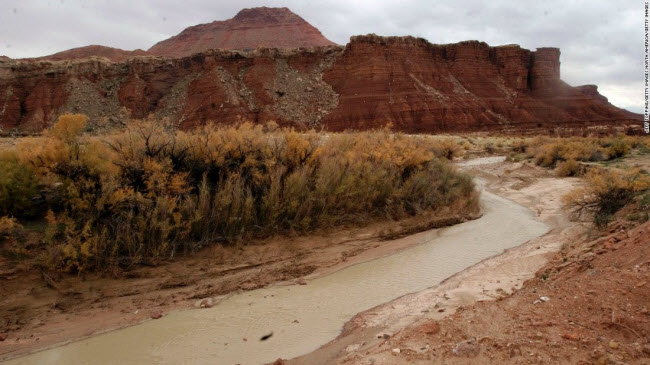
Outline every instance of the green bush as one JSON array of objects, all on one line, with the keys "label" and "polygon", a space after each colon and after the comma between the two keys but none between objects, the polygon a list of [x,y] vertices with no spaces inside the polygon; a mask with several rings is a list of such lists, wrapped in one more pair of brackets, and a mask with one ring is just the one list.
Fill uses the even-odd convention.
[{"label": "green bush", "polygon": [[0,160],[0,216],[28,217],[33,217],[39,213],[38,209],[41,201],[39,193],[38,179],[32,169],[28,166],[20,163],[16,157],[6,153]]}]

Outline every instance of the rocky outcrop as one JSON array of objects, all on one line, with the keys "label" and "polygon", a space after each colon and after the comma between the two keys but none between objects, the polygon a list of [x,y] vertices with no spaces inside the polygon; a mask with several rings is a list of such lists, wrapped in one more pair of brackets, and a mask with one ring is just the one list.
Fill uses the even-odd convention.
[{"label": "rocky outcrop", "polygon": [[323,76],[339,95],[339,106],[323,120],[323,124],[334,130],[370,128],[391,122],[398,130],[417,133],[484,131],[521,132],[536,131],[581,132],[590,127],[639,125],[640,116],[622,110],[569,86],[560,80],[559,61],[559,50],[554,48],[542,48],[532,52],[515,45],[492,47],[476,40],[445,45],[431,44],[425,40],[409,37],[381,37],[370,35],[353,37],[340,58]]},{"label": "rocky outcrop", "polygon": [[559,63],[560,51],[556,48],[539,48],[532,54],[530,72],[531,90],[534,95],[541,96],[552,96],[557,93],[557,91],[560,86],[560,61]]},{"label": "rocky outcrop", "polygon": [[273,120],[283,125],[331,130],[378,128],[391,123],[396,130],[415,133],[462,132],[547,133],[586,133],[592,130],[640,128],[640,116],[612,106],[593,86],[572,87],[560,80],[559,50],[545,47],[532,52],[515,45],[492,47],[476,40],[438,46],[414,37],[383,37],[369,35],[353,37],[345,47],[333,46],[287,50],[261,48],[254,51],[234,51],[214,50],[180,58],[152,57],[134,57],[120,63],[98,58],[60,62],[12,60],[0,61],[0,128],[36,132],[50,125],[62,112],[87,113],[96,129],[123,124],[130,118],[144,118],[150,115],[168,119],[183,129],[211,122],[230,123],[246,120],[261,123]]},{"label": "rocky outcrop", "polygon": [[608,99],[600,94],[598,91],[598,87],[595,85],[589,84],[591,85],[587,85],[577,86],[576,89],[581,92],[585,95],[591,97],[591,98],[604,104],[608,104]]},{"label": "rocky outcrop", "polygon": [[290,48],[310,47],[334,45],[334,43],[325,38],[318,29],[312,26],[299,16],[292,12],[287,8],[274,8],[260,7],[249,9],[243,9],[232,19],[193,26],[185,29],[180,34],[158,43],[148,50],[149,54],[161,56],[183,57],[212,49],[253,50],[259,47]]}]

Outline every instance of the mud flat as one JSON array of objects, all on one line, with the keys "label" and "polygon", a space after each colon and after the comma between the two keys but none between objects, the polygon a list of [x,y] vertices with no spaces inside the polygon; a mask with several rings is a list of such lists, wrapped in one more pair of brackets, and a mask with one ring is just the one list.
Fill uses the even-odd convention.
[{"label": "mud flat", "polygon": [[[279,285],[233,295],[223,300],[211,309],[178,311],[156,320],[100,335],[12,360],[7,364],[52,363],[224,363],[259,364],[281,358],[291,358],[311,352],[340,335],[343,325],[357,314],[410,293],[420,292],[486,259],[546,233],[550,229],[532,211],[512,201],[484,190],[481,198],[484,214],[481,218],[446,228],[423,232],[397,240],[414,246],[392,255],[361,263],[307,281],[307,285]],[[271,337],[264,341],[259,338],[272,333]]]}]

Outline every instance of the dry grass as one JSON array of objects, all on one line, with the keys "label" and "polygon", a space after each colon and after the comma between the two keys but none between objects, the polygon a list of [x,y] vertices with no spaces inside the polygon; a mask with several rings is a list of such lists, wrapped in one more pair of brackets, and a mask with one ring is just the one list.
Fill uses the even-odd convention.
[{"label": "dry grass", "polygon": [[0,194],[2,215],[25,216],[27,211],[44,212],[48,223],[45,235],[47,264],[61,270],[79,272],[157,262],[196,250],[200,246],[217,242],[231,244],[253,238],[346,225],[361,225],[376,219],[396,219],[451,206],[468,212],[477,210],[477,198],[471,178],[455,171],[445,160],[460,154],[461,148],[449,140],[418,138],[383,131],[324,135],[313,132],[299,133],[271,124],[263,127],[249,124],[227,127],[206,126],[189,132],[175,131],[153,121],[135,121],[125,130],[105,137],[84,137],[80,133],[87,119],[80,114],[61,118],[45,136],[24,139],[0,153],[0,163],[21,172],[3,176],[0,186],[30,187],[8,198]]}]

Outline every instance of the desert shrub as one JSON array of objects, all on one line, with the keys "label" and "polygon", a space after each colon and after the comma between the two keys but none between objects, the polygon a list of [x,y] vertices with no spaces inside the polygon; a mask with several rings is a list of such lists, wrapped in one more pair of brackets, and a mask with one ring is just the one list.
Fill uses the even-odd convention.
[{"label": "desert shrub", "polygon": [[490,154],[494,153],[496,149],[493,143],[489,142],[484,147],[484,151],[489,154]]},{"label": "desert shrub", "polygon": [[650,210],[650,192],[646,192],[642,195],[641,195],[639,203],[639,207],[644,210]]},{"label": "desert shrub", "polygon": [[586,176],[588,186],[577,189],[565,197],[565,202],[572,213],[574,218],[580,218],[586,216],[590,217],[597,227],[602,227],[606,226],[616,212],[631,202],[636,196],[646,193],[650,187],[650,177],[638,170],[633,170],[621,172],[617,172],[604,169],[591,169]]},{"label": "desert shrub", "polygon": [[473,183],[468,176],[459,173],[445,160],[458,154],[458,145],[452,141],[413,137],[384,131],[325,135],[246,123],[236,126],[206,126],[187,132],[177,131],[153,121],[134,121],[123,131],[102,138],[82,136],[84,118],[62,117],[42,139],[26,139],[16,146],[17,161],[31,169],[48,197],[45,201],[48,225],[45,236],[49,264],[59,270],[78,272],[130,266],[144,263],[151,264],[196,250],[203,245],[218,242],[229,244],[280,233],[301,232],[336,226],[363,224],[373,219],[398,218],[450,206],[461,212],[474,212],[478,205]]},{"label": "desert shrub", "polygon": [[650,153],[650,139],[647,138],[647,136],[626,136],[622,138],[630,148],[630,149],[634,149],[638,151],[638,152],[642,154],[646,154]]},{"label": "desert shrub", "polygon": [[4,216],[0,216],[0,250],[4,256],[11,258],[20,258],[26,256],[26,250],[23,245],[25,234],[23,227],[15,218]]},{"label": "desert shrub", "polygon": [[511,144],[512,151],[517,154],[521,154],[526,153],[527,149],[529,145],[528,141],[522,139],[518,139]]},{"label": "desert shrub", "polygon": [[544,167],[550,167],[554,166],[556,162],[559,158],[559,150],[557,145],[543,145],[538,147],[535,151],[533,160],[535,164]]},{"label": "desert shrub", "polygon": [[38,214],[38,210],[40,203],[38,180],[33,169],[29,166],[21,163],[15,153],[6,151],[0,153],[0,216],[7,215],[18,217],[32,217]]},{"label": "desert shrub", "polygon": [[17,235],[22,229],[22,225],[18,222],[16,218],[5,216],[0,216],[0,244],[4,245],[5,244],[14,240]]},{"label": "desert shrub", "polygon": [[452,161],[455,157],[459,157],[465,152],[463,147],[464,141],[457,141],[451,138],[443,138],[435,141],[432,146],[434,154],[439,157],[445,158]]},{"label": "desert shrub", "polygon": [[572,159],[567,160],[559,162],[556,169],[556,174],[561,177],[578,176],[582,175],[583,171],[583,168],[580,163]]},{"label": "desert shrub", "polygon": [[607,154],[610,159],[622,157],[628,154],[630,148],[625,140],[619,138],[607,143],[604,147],[606,147]]},{"label": "desert shrub", "polygon": [[622,157],[628,154],[632,148],[638,148],[644,144],[641,140],[631,137],[615,137],[599,138],[585,137],[559,138],[537,137],[531,141],[526,150],[528,157],[532,159],[534,163],[540,166],[554,168],[559,162],[572,160],[586,162],[591,162],[604,161]]}]

